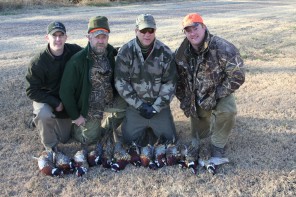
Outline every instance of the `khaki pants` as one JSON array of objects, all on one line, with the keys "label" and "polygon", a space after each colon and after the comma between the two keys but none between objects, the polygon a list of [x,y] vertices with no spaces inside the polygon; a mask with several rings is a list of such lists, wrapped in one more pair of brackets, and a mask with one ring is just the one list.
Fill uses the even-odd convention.
[{"label": "khaki pants", "polygon": [[237,110],[234,96],[235,95],[231,94],[226,97],[219,100],[217,104],[216,108],[210,111],[206,111],[198,107],[197,112],[198,118],[190,117],[191,127],[191,132],[193,139],[193,143],[200,144],[200,139],[205,138],[211,135],[211,143],[215,146],[223,149],[227,142],[232,129],[235,123],[235,117],[237,113]]},{"label": "khaki pants", "polygon": [[163,109],[153,117],[151,119],[147,119],[141,116],[139,111],[134,108],[135,107],[129,106],[126,111],[126,116],[122,124],[122,133],[124,141],[129,144],[133,142],[137,142],[140,144],[144,143],[141,140],[146,141],[148,140],[142,138],[146,136],[146,132],[149,127],[157,138],[161,136],[166,138],[166,139],[171,141],[175,140],[176,136],[176,131],[175,126],[171,112],[170,107]]},{"label": "khaki pants", "polygon": [[61,119],[55,118],[55,116],[53,113],[53,108],[47,104],[43,103],[40,103],[33,101],[33,112],[35,116],[33,120],[39,132],[41,139],[42,144],[43,144],[46,149],[50,149],[54,147],[60,142],[64,143],[68,141],[70,137],[71,131],[71,119]]}]

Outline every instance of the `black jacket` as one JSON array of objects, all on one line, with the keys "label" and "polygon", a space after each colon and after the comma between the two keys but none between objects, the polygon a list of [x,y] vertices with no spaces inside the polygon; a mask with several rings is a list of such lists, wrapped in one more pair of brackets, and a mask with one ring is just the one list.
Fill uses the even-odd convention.
[{"label": "black jacket", "polygon": [[64,47],[64,51],[63,55],[60,59],[56,59],[49,51],[49,45],[47,45],[46,49],[42,51],[38,54],[33,57],[29,64],[27,72],[26,77],[28,84],[26,91],[28,97],[32,100],[41,103],[45,103],[49,104],[52,108],[56,108],[61,101],[59,95],[60,84],[66,63],[73,55],[82,49],[79,45],[73,44],[68,44],[66,43]]}]

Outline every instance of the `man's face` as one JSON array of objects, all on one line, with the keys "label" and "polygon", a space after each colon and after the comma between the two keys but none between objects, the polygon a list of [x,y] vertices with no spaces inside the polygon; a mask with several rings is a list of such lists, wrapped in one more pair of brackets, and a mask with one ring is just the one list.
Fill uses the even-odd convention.
[{"label": "man's face", "polygon": [[88,35],[88,39],[90,43],[90,45],[92,49],[96,54],[100,54],[104,53],[107,47],[108,43],[109,36],[108,36],[104,34],[100,34],[96,36],[95,37],[92,33]]},{"label": "man's face", "polygon": [[62,51],[63,51],[64,47],[64,45],[67,39],[67,35],[66,35],[62,32],[59,31],[55,32],[55,33],[51,35],[52,34],[47,34],[46,36],[46,40],[47,40],[50,46],[51,51],[55,52]]},{"label": "man's face", "polygon": [[189,41],[193,47],[199,47],[202,43],[204,39],[205,35],[206,27],[203,25],[199,23],[197,26],[191,26],[187,27],[184,29],[184,33]]},{"label": "man's face", "polygon": [[156,30],[152,28],[147,28],[140,30],[136,29],[135,32],[136,30],[136,35],[141,43],[144,47],[148,46],[154,41],[155,37],[155,32]]}]

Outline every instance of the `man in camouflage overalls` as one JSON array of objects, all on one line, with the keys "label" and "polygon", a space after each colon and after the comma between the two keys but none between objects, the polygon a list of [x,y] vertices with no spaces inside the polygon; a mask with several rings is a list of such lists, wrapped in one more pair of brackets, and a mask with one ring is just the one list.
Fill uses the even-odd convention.
[{"label": "man in camouflage overalls", "polygon": [[[114,86],[114,77],[115,57],[117,54],[117,50],[108,43],[110,30],[107,18],[103,16],[91,17],[88,26],[88,46],[72,57],[66,65],[65,71],[61,82],[60,95],[66,109],[74,124],[74,137],[83,143],[89,144],[97,141],[106,130],[115,129],[120,125],[124,117],[126,104],[124,100],[119,96]],[[112,121],[106,122],[101,125],[101,121],[103,120],[103,112],[111,108],[115,109],[112,117]]]},{"label": "man in camouflage overalls", "polygon": [[153,131],[154,135],[158,138],[162,137],[163,140],[174,141],[176,136],[175,126],[169,105],[173,98],[175,92],[176,76],[176,69],[171,50],[161,42],[155,38],[156,25],[153,16],[149,14],[140,14],[136,20],[136,38],[123,45],[119,52],[116,60],[115,75],[115,86],[119,93],[129,105],[126,112],[126,117],[122,124],[122,135],[126,143],[137,142],[143,145],[151,142],[144,137],[147,130]]},{"label": "man in camouflage overalls", "polygon": [[211,136],[211,157],[224,157],[224,148],[228,140],[232,128],[235,122],[235,117],[237,112],[235,100],[233,93],[244,83],[245,77],[243,60],[235,46],[227,41],[211,34],[205,25],[200,15],[193,13],[187,15],[183,20],[184,33],[186,37],[177,50],[175,55],[178,74],[179,74],[177,82],[176,96],[180,101],[180,107],[184,112],[186,116],[190,118],[191,123],[192,143],[195,147],[199,148],[200,144],[200,139]]}]

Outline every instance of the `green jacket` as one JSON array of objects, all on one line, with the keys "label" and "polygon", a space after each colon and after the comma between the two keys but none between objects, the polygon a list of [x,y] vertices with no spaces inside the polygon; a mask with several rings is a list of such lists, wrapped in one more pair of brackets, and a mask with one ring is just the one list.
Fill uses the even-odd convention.
[{"label": "green jacket", "polygon": [[59,91],[61,79],[63,74],[66,63],[73,55],[82,49],[79,45],[66,43],[64,47],[64,53],[61,59],[57,59],[50,53],[49,49],[49,45],[47,45],[46,49],[42,51],[33,57],[29,63],[27,73],[25,78],[28,84],[26,91],[27,96],[32,100],[41,103],[45,103],[49,104],[52,108],[56,108],[60,102]]},{"label": "green jacket", "polygon": [[[62,78],[60,92],[60,96],[62,100],[64,106],[68,114],[72,120],[76,119],[81,115],[86,118],[88,114],[89,104],[89,97],[91,92],[92,84],[91,86],[90,71],[91,67],[94,63],[92,58],[90,54],[90,46],[89,42],[87,46],[82,50],[76,54],[67,62],[64,74]],[[107,57],[112,68],[114,71],[115,61],[115,57],[117,54],[117,50],[112,46],[108,44],[107,49]],[[113,74],[110,80],[113,86]]]}]

